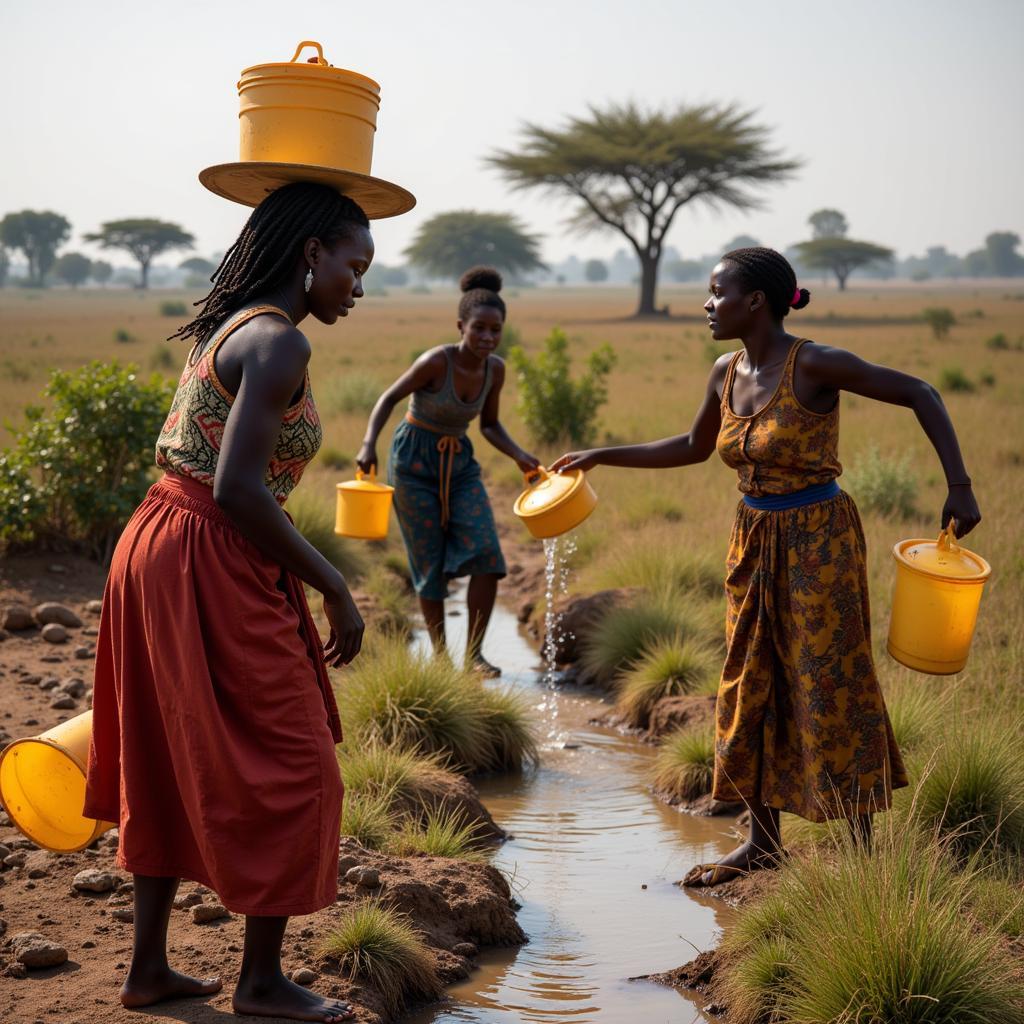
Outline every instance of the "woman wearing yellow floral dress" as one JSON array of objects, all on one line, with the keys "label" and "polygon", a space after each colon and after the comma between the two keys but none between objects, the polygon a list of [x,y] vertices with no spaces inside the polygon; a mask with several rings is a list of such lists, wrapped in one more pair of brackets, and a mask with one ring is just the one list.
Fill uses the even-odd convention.
[{"label": "woman wearing yellow floral dress", "polygon": [[868,839],[872,812],[889,808],[892,790],[908,784],[874,668],[871,647],[864,533],[855,504],[836,484],[840,391],[912,409],[938,455],[949,487],[939,524],[954,520],[958,538],[973,529],[981,519],[952,425],[937,390],[919,378],[866,362],[850,352],[808,342],[787,333],[782,322],[790,309],[806,307],[810,297],[783,256],[760,246],[728,252],[713,270],[705,310],[714,340],[740,339],[744,348],[718,358],[691,431],[650,443],[568,453],[554,463],[555,470],[599,466],[668,468],[705,462],[715,449],[738,474],[741,494],[727,558],[727,652],[717,699],[714,797],[748,804],[751,814],[750,839],[714,865],[697,865],[684,880],[691,885],[712,885],[773,862],[780,852],[779,812],[785,810],[815,821],[846,817],[857,838]]}]

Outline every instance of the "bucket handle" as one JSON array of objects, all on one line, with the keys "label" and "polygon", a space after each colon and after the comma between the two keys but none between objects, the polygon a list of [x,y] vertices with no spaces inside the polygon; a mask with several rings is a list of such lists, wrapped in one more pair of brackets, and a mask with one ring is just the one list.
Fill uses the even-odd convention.
[{"label": "bucket handle", "polygon": [[376,466],[375,464],[371,466],[369,474],[364,473],[361,469],[357,468],[356,471],[356,480],[360,481],[368,478],[371,483],[376,483]]},{"label": "bucket handle", "polygon": [[542,481],[547,479],[552,475],[549,470],[542,466],[538,466],[528,472],[524,473],[524,479],[527,487],[531,488],[536,486]]},{"label": "bucket handle", "polygon": [[311,40],[305,40],[299,43],[290,62],[296,62],[303,48],[310,46],[314,47],[317,52],[317,63],[322,66],[329,66],[323,54],[323,50],[322,46],[319,42]]},{"label": "bucket handle", "polygon": [[960,548],[956,542],[955,527],[955,519],[951,517],[945,529],[941,532],[937,541],[937,547],[944,552],[959,552]]}]

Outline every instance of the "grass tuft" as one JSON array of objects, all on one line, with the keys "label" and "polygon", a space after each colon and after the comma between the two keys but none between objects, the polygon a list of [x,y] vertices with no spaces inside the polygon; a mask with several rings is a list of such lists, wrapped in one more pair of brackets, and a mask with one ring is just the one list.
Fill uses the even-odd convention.
[{"label": "grass tuft", "polygon": [[330,379],[317,394],[318,404],[330,414],[347,413],[369,414],[384,388],[376,378],[366,374],[355,372]]},{"label": "grass tuft", "polygon": [[947,366],[940,371],[939,388],[945,392],[954,392],[969,393],[975,391],[975,386],[959,366]]},{"label": "grass tuft", "polygon": [[720,659],[716,652],[703,643],[677,636],[658,640],[645,649],[639,659],[620,679],[616,710],[632,727],[645,728],[655,704],[663,698],[708,691],[711,685],[717,686]]},{"label": "grass tuft", "polygon": [[684,728],[668,736],[659,748],[654,765],[652,781],[655,790],[677,800],[692,800],[711,792],[713,778],[715,737],[713,728],[709,727]]},{"label": "grass tuft", "polygon": [[854,459],[845,477],[850,492],[863,512],[873,512],[882,516],[906,519],[916,514],[915,503],[917,493],[917,482],[911,470],[908,455],[898,459],[888,459],[881,456],[876,446],[871,445]]},{"label": "grass tuft", "polygon": [[406,819],[389,842],[389,852],[402,856],[419,854],[480,862],[485,856],[479,848],[480,829],[477,824],[467,821],[459,811],[423,806],[422,819]]},{"label": "grass tuft", "polygon": [[322,942],[319,958],[336,960],[342,973],[351,980],[365,983],[380,992],[390,1017],[398,1016],[409,999],[437,999],[442,992],[435,956],[405,916],[378,899],[372,899],[349,909]]},{"label": "grass tuft", "polygon": [[361,551],[334,532],[335,515],[333,506],[329,501],[319,498],[309,491],[301,490],[293,493],[288,499],[287,508],[300,534],[348,579],[362,576],[366,568],[365,559]]},{"label": "grass tuft", "polygon": [[355,840],[367,849],[380,850],[386,848],[398,826],[397,818],[393,810],[394,795],[387,791],[373,792],[359,792],[346,794],[343,804],[340,834]]}]

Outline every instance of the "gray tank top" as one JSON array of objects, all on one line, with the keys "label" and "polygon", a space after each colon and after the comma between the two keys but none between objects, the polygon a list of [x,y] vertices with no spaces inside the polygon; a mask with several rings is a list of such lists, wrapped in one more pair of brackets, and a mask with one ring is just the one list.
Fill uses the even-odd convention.
[{"label": "gray tank top", "polygon": [[439,392],[431,392],[421,389],[412,393],[409,409],[409,416],[437,432],[460,437],[464,435],[470,422],[480,414],[492,385],[492,376],[490,358],[485,364],[484,382],[479,395],[471,402],[466,402],[459,398],[455,391],[454,378],[453,346],[446,345],[443,350],[446,358],[446,370],[444,382]]}]

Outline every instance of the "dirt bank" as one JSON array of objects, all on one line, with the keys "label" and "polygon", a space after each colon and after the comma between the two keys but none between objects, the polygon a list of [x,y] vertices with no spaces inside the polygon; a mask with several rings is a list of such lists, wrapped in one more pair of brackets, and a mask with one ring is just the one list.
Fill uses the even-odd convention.
[{"label": "dirt bank", "polygon": [[[139,1019],[121,1008],[116,995],[129,960],[132,939],[130,878],[115,868],[116,832],[103,836],[90,850],[59,856],[38,849],[0,816],[0,1022],[60,1019],[70,1024],[115,1024]],[[290,922],[283,953],[285,971],[311,970],[310,988],[357,1003],[360,1021],[381,1024],[387,1020],[379,994],[365,985],[353,985],[331,964],[318,961],[318,947],[347,908],[369,898],[382,897],[408,915],[435,954],[440,977],[446,983],[468,975],[479,947],[520,944],[526,938],[516,921],[514,902],[506,879],[489,865],[429,857],[399,858],[366,851],[351,840],[342,839],[337,902],[322,912]],[[4,630],[0,650],[0,741],[33,735],[84,711],[89,705],[98,607],[105,576],[100,567],[86,560],[64,556],[6,558],[0,566],[0,610],[20,605],[30,612],[45,602],[57,602],[73,614],[65,617],[67,638],[56,644],[44,639],[38,624]],[[230,915],[198,924],[193,915],[215,917],[215,908],[217,897],[200,886],[184,881],[179,892],[181,907],[173,912],[168,940],[174,966],[194,974],[223,976],[226,990],[208,1001],[167,1003],[159,1012],[187,1024],[220,1024],[230,1012],[230,994],[240,961],[244,919]],[[468,782],[456,778],[452,791],[438,797],[478,818],[493,839],[501,834]],[[66,949],[67,960],[57,966],[25,970],[11,939],[34,931],[41,958],[62,959],[53,947]],[[76,891],[71,882],[86,868],[114,876],[98,884],[107,891]],[[351,874],[377,883],[367,886],[347,877],[352,868],[371,869]]]}]

